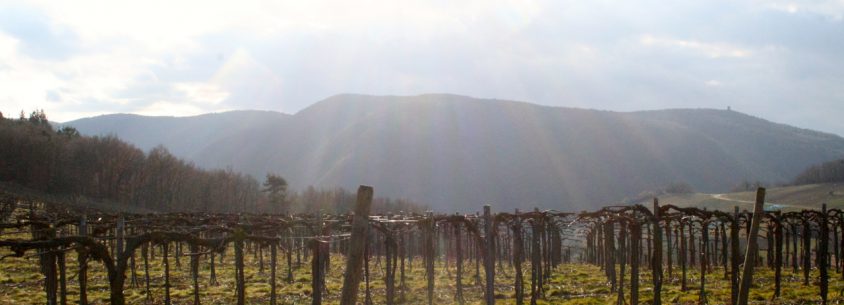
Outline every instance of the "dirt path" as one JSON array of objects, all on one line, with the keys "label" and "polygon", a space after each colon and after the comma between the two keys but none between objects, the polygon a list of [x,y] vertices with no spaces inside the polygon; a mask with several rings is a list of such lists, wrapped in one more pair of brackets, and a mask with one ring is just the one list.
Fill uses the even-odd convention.
[{"label": "dirt path", "polygon": [[[711,194],[712,198],[715,199],[724,201],[741,202],[739,203],[755,204],[755,202],[753,201],[743,200],[731,198],[726,197],[726,194]],[[792,208],[797,209],[805,209],[806,207],[797,206],[793,205],[786,204],[782,204],[770,202],[765,202],[766,205],[771,205],[775,206]]]}]

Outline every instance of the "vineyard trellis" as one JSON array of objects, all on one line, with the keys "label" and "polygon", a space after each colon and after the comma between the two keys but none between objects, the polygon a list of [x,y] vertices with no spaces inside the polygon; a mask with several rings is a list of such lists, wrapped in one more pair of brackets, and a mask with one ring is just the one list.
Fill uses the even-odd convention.
[{"label": "vineyard trellis", "polygon": [[[189,257],[193,304],[201,304],[198,266],[201,259],[210,263],[209,283],[216,283],[215,258],[221,258],[229,247],[234,251],[236,304],[245,304],[244,254],[249,248],[259,253],[260,269],[264,270],[264,248],[269,250],[270,304],[277,304],[277,274],[279,252],[286,256],[287,282],[293,282],[293,257],[311,259],[311,304],[320,304],[326,291],[325,276],[333,257],[344,256],[346,269],[340,304],[357,304],[359,283],[364,282],[363,303],[372,305],[370,263],[374,258],[383,270],[387,305],[404,302],[407,290],[405,265],[420,257],[426,273],[428,304],[433,304],[435,263],[453,264],[456,269],[454,300],[463,305],[465,277],[472,273],[464,264],[475,262],[474,279],[482,287],[484,304],[495,304],[495,272],[512,273],[516,304],[536,304],[545,297],[548,282],[556,267],[563,263],[579,263],[600,266],[619,304],[639,305],[643,269],[649,269],[653,304],[661,304],[664,267],[670,279],[679,267],[681,290],[688,290],[688,269],[697,267],[700,271],[698,296],[700,303],[707,303],[707,277],[721,269],[730,286],[732,304],[747,304],[754,268],[764,265],[774,270],[774,299],[781,296],[782,268],[802,269],[804,284],[810,284],[809,273],[813,265],[819,270],[818,286],[821,303],[828,303],[830,262],[841,272],[844,265],[844,213],[837,209],[806,210],[789,212],[763,210],[765,189],[759,188],[754,210],[727,212],[660,204],[655,198],[651,209],[642,205],[608,206],[592,212],[522,211],[493,213],[488,204],[481,214],[418,214],[402,213],[370,215],[373,188],[360,186],[355,213],[339,215],[219,214],[172,213],[168,214],[123,214],[74,211],[27,197],[8,194],[0,195],[0,230],[28,230],[32,239],[0,239],[0,247],[11,249],[11,256],[23,256],[34,250],[44,275],[44,290],[48,304],[67,304],[67,274],[74,271],[80,290],[78,304],[87,304],[87,274],[90,261],[100,261],[106,270],[111,304],[124,304],[127,275],[131,287],[142,287],[150,298],[150,264],[157,246],[164,269],[164,303],[170,305],[169,270],[171,258],[178,266],[183,256]],[[79,270],[67,271],[67,253],[75,252]],[[525,291],[524,265],[529,266],[529,291]],[[767,244],[764,261],[759,250],[759,238]],[[137,269],[143,268],[144,280],[139,279]],[[11,219],[15,210],[28,210]]]}]

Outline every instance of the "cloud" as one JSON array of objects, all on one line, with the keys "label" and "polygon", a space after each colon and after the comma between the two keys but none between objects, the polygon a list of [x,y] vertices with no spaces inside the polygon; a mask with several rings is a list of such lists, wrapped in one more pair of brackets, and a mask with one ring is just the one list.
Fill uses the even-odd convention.
[{"label": "cloud", "polygon": [[246,1],[215,3],[204,1],[163,1],[125,2],[84,0],[70,2],[36,1],[14,6],[0,3],[0,17],[0,112],[9,113],[43,107],[57,121],[102,113],[119,112],[184,115],[233,109],[267,109],[293,113],[325,97],[340,93],[409,94],[440,92],[528,101],[541,104],[625,111],[685,107],[733,108],[780,122],[844,134],[844,127],[833,115],[844,113],[840,84],[844,82],[844,31],[841,25],[842,1],[797,2],[777,1],[727,1],[667,2],[654,0],[621,1],[549,1],[475,0],[455,2],[435,1]]},{"label": "cloud", "polygon": [[79,50],[78,42],[74,32],[68,28],[54,23],[49,17],[38,10],[32,8],[20,6],[11,6],[0,9],[0,30],[15,38],[23,52],[29,56],[41,59],[60,60],[72,55]]},{"label": "cloud", "polygon": [[191,104],[167,102],[168,101],[158,101],[137,110],[134,113],[151,116],[188,116],[201,114],[206,112],[204,109]]},{"label": "cloud", "polygon": [[211,105],[218,105],[229,96],[229,92],[225,91],[214,85],[205,83],[178,83],[174,85],[174,89],[183,93],[184,93],[186,99],[195,103]]},{"label": "cloud", "polygon": [[656,47],[682,49],[689,50],[711,58],[734,57],[738,58],[751,56],[752,52],[746,49],[723,43],[709,43],[692,40],[688,40],[665,38],[656,37],[649,35],[644,35],[639,40],[642,45],[650,47]]},{"label": "cloud", "polygon": [[844,16],[844,1],[836,0],[816,0],[814,1],[759,1],[764,5],[772,9],[779,10],[792,14],[808,13],[825,16],[837,21],[841,21]]}]

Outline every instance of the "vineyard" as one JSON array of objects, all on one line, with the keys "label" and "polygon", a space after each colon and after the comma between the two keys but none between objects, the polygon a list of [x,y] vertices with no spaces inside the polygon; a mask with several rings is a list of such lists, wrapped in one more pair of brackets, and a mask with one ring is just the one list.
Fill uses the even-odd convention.
[{"label": "vineyard", "polygon": [[765,189],[758,189],[754,211],[723,211],[662,205],[655,199],[651,208],[640,205],[606,207],[590,212],[529,211],[495,212],[488,206],[474,214],[403,213],[370,215],[373,188],[360,186],[354,213],[338,215],[320,214],[140,214],[81,211],[60,204],[8,193],[0,194],[0,256],[0,303],[94,304],[560,304],[794,304],[839,303],[844,301],[844,213],[837,209],[806,210],[789,212],[763,210]]}]

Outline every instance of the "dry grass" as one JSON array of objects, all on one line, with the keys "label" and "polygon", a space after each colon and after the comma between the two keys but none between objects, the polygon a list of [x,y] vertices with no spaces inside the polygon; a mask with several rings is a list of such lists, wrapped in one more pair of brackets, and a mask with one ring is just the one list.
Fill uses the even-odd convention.
[{"label": "dry grass", "polygon": [[[563,264],[554,271],[546,288],[545,298],[539,304],[606,304],[615,302],[618,294],[610,292],[610,287],[600,269],[593,266],[574,264]],[[43,278],[38,269],[38,259],[34,257],[20,258],[10,257],[0,261],[0,304],[42,304],[46,302],[42,287]],[[204,257],[201,261],[200,282],[201,300],[203,304],[231,304],[235,302],[233,254],[228,253],[223,264],[217,264],[218,285],[209,284],[209,263]],[[310,273],[307,263],[295,270],[293,283],[285,283],[286,267],[280,257],[277,282],[280,304],[306,304],[310,302]],[[127,280],[126,296],[128,304],[162,304],[164,298],[162,258],[158,254],[150,266],[152,292],[148,300],[143,288],[143,273],[142,260],[138,260],[139,287],[133,288]],[[247,304],[267,304],[270,288],[268,283],[269,269],[259,273],[258,260],[250,252],[246,256]],[[819,302],[819,289],[816,285],[802,286],[802,275],[786,270],[782,299],[772,304],[813,304]],[[675,304],[696,304],[698,300],[699,274],[695,271],[688,272],[688,291],[680,291],[679,272],[675,267],[674,277],[668,278],[663,291],[663,301]],[[189,259],[183,256],[180,267],[176,266],[175,259],[170,257],[173,304],[190,304],[192,300],[192,286],[189,273]],[[407,289],[402,304],[426,304],[426,282],[421,259],[414,259],[412,268],[407,269]],[[454,263],[447,267],[441,262],[437,266],[435,304],[455,304]],[[89,273],[89,299],[92,304],[108,304],[108,288],[102,265],[92,262]],[[723,276],[723,269],[716,269],[707,276],[707,296],[710,304],[723,304],[729,302],[729,287]],[[757,303],[768,303],[773,293],[773,272],[766,268],[760,268],[754,280],[755,285],[751,298]],[[334,256],[327,282],[328,293],[325,297],[325,304],[337,304],[342,283],[343,264],[340,256]],[[515,304],[513,287],[514,275],[511,268],[505,266],[506,272],[496,274],[496,296],[498,304]],[[466,261],[464,274],[465,298],[467,304],[482,304],[482,287],[475,283],[474,262]],[[385,303],[382,265],[372,261],[372,294],[375,304]],[[71,253],[68,260],[68,302],[72,304],[78,299],[75,254]],[[844,303],[841,293],[844,289],[841,273],[832,272],[829,298]],[[640,298],[645,305],[653,298],[649,274],[645,271],[640,277]],[[525,291],[530,291],[530,272],[525,264]],[[812,279],[817,280],[817,270],[812,273]],[[629,299],[629,286],[623,291]],[[625,278],[625,284],[629,285],[629,274]],[[4,248],[0,255],[10,254]]]}]

